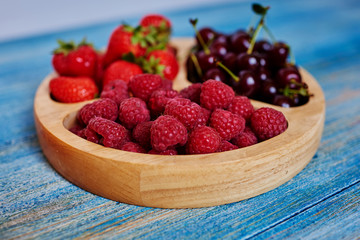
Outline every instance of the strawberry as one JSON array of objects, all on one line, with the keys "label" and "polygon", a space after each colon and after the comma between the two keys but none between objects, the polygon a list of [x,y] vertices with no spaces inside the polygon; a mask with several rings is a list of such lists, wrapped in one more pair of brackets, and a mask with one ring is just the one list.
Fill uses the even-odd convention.
[{"label": "strawberry", "polygon": [[171,24],[170,20],[166,18],[166,17],[159,14],[149,14],[145,16],[140,20],[140,25],[144,27],[152,26],[155,27],[161,27],[170,29],[171,28]]},{"label": "strawberry", "polygon": [[142,69],[136,64],[122,60],[118,60],[118,61],[113,62],[110,66],[106,68],[103,77],[103,86],[107,85],[108,83],[113,81],[116,80],[122,80],[128,83],[131,78],[136,75],[139,74],[143,73]]},{"label": "strawberry", "polygon": [[52,63],[54,68],[59,75],[66,76],[81,76],[94,77],[96,73],[97,63],[97,54],[91,44],[86,42],[85,39],[78,44],[72,41],[68,42],[61,41],[63,40],[58,40],[59,48],[55,49],[53,53]]},{"label": "strawberry", "polygon": [[67,103],[71,103],[83,101],[93,99],[98,93],[98,89],[95,83],[92,78],[86,77],[69,77],[61,76],[52,79],[49,84],[50,92],[52,94],[53,98],[61,102]]},{"label": "strawberry", "polygon": [[149,73],[158,74],[165,78],[170,80],[174,80],[174,79],[178,73],[179,69],[179,65],[174,54],[166,50],[156,50],[151,52],[148,56],[146,61],[144,61],[143,66],[144,71],[148,72]]},{"label": "strawberry", "polygon": [[[137,57],[144,55],[146,51],[146,49],[140,45],[138,38],[141,38],[133,34],[135,30],[131,27],[126,25],[121,25],[115,29],[111,35],[109,41],[106,53],[104,59],[104,65],[106,66],[117,60],[122,58],[124,54],[131,53]],[[139,32],[139,30],[136,31]]]}]

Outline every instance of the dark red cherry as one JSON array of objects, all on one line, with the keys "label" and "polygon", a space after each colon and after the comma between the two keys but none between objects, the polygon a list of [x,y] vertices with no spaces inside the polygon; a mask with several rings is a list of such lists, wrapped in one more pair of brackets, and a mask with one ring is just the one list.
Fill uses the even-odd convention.
[{"label": "dark red cherry", "polygon": [[261,88],[259,92],[259,98],[263,100],[271,103],[276,95],[277,95],[278,91],[276,84],[270,79],[268,79],[264,81],[263,80]]},{"label": "dark red cherry", "polygon": [[222,61],[224,65],[232,71],[234,72],[236,69],[236,64],[237,56],[236,54],[232,52],[229,52],[224,56]]},{"label": "dark red cherry", "polygon": [[284,87],[287,85],[288,85],[290,89],[297,89],[299,85],[302,81],[301,76],[299,72],[293,68],[283,68],[278,71],[276,76],[276,80],[279,85],[279,86]]},{"label": "dark red cherry", "polygon": [[219,42],[213,42],[215,43],[211,44],[210,49],[211,53],[213,53],[217,58],[221,60],[227,53],[228,52],[227,45],[223,43]]},{"label": "dark red cherry", "polygon": [[[216,35],[216,33],[212,28],[208,27],[204,27],[199,30],[199,33],[202,38],[204,42],[204,43],[208,45],[209,43],[215,39]],[[198,36],[196,39],[199,46],[201,46],[200,42],[198,38]]]},{"label": "dark red cherry", "polygon": [[215,43],[222,43],[226,45],[228,44],[228,36],[224,34],[220,33],[218,33],[214,41],[212,42]]},{"label": "dark red cherry", "polygon": [[288,108],[292,106],[293,106],[293,102],[290,98],[283,95],[276,95],[273,100],[273,104],[276,105],[283,107]]},{"label": "dark red cherry", "polygon": [[257,58],[255,55],[251,54],[244,53],[240,53],[237,57],[237,60],[236,65],[238,70],[249,70],[253,71],[257,69],[259,67],[259,63]]},{"label": "dark red cherry", "polygon": [[250,45],[250,36],[246,33],[242,32],[238,32],[231,36],[230,41],[230,46],[232,51],[236,53],[241,53],[246,52]]},{"label": "dark red cherry", "polygon": [[220,69],[216,68],[212,68],[208,70],[203,77],[203,82],[208,81],[206,80],[212,79],[218,81],[224,82],[226,81],[226,77],[224,73]]},{"label": "dark red cherry", "polygon": [[263,53],[267,54],[268,53],[272,50],[273,46],[273,45],[266,40],[260,40],[256,42],[254,46],[254,51],[259,53]]},{"label": "dark red cherry", "polygon": [[215,67],[216,67],[215,61],[216,59],[216,57],[213,53],[207,54],[203,51],[199,51],[196,55],[200,66],[203,72],[205,72],[209,69]]},{"label": "dark red cherry", "polygon": [[187,79],[191,82],[195,83],[200,81],[201,80],[194,63],[190,56],[189,56],[186,61],[187,77]]},{"label": "dark red cherry", "polygon": [[260,81],[261,82],[265,81],[270,78],[271,78],[271,74],[270,71],[265,68],[259,68],[257,72],[256,73],[257,76]]},{"label": "dark red cherry", "polygon": [[257,59],[259,63],[259,66],[262,68],[269,68],[268,59],[268,55],[266,54],[255,52],[253,54]]},{"label": "dark red cherry", "polygon": [[239,79],[239,81],[238,85],[235,90],[238,94],[243,95],[248,97],[252,97],[256,95],[258,90],[260,86],[260,84],[256,77],[254,76],[252,72],[247,70],[242,70],[244,71],[240,71],[238,75]]},{"label": "dark red cherry", "polygon": [[295,94],[293,97],[293,100],[292,98],[294,106],[299,106],[303,105],[308,102],[309,98],[309,96],[304,96],[299,94]]},{"label": "dark red cherry", "polygon": [[277,67],[281,67],[285,66],[289,53],[289,46],[286,44],[282,42],[279,42],[275,43],[271,51],[269,56],[272,66]]}]

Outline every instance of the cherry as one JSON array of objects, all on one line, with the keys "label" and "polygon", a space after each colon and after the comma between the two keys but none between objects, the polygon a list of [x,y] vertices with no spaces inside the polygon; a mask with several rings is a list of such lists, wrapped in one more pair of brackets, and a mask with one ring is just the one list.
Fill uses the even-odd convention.
[{"label": "cherry", "polygon": [[260,53],[256,52],[254,52],[253,55],[258,59],[259,65],[260,67],[265,68],[269,68],[268,59],[268,58],[267,54]]},{"label": "cherry", "polygon": [[226,82],[226,77],[225,75],[220,69],[216,68],[210,68],[205,74],[203,78],[203,82],[208,81],[206,80],[212,79],[217,81]]},{"label": "cherry", "polygon": [[214,41],[213,40],[213,44],[216,43],[222,43],[226,45],[228,44],[228,36],[224,34],[220,33],[218,33]]},{"label": "cherry", "polygon": [[235,71],[236,69],[236,64],[237,56],[236,54],[232,52],[228,52],[223,58],[223,64],[232,71]]},{"label": "cherry", "polygon": [[[190,54],[186,61],[187,77],[187,78],[190,82],[197,83],[200,78],[200,77],[197,70],[195,65],[191,57],[191,55]],[[194,57],[196,57],[195,54]]]},{"label": "cherry", "polygon": [[265,68],[260,68],[256,73],[258,79],[262,82],[267,80],[271,77],[271,73]]},{"label": "cherry", "polygon": [[210,53],[211,54],[207,54],[203,51],[201,51],[197,53],[196,56],[199,63],[199,65],[203,72],[204,72],[211,68],[216,66],[215,62],[216,58],[216,56],[214,54]]},{"label": "cherry", "polygon": [[268,79],[262,82],[262,86],[259,94],[261,95],[259,97],[263,100],[270,102],[272,102],[274,98],[277,94],[278,92],[277,87],[274,81],[270,79]]},{"label": "cherry", "polygon": [[[212,28],[208,27],[204,27],[199,30],[199,34],[202,38],[205,44],[208,45],[215,39],[216,35],[216,33]],[[198,37],[196,39],[199,47],[201,44]]]},{"label": "cherry", "polygon": [[230,45],[233,52],[238,53],[246,52],[250,45],[250,37],[248,34],[241,31],[241,32],[236,33],[230,37]]},{"label": "cherry", "polygon": [[237,57],[237,60],[236,65],[238,70],[250,70],[254,71],[255,70],[259,67],[259,63],[257,58],[255,55],[251,54],[244,53],[240,53]]},{"label": "cherry", "polygon": [[254,51],[255,51],[259,53],[264,53],[266,54],[272,51],[273,45],[266,40],[260,40],[256,42],[254,47]]},{"label": "cherry", "polygon": [[217,57],[221,59],[226,55],[228,51],[227,46],[226,44],[219,41],[217,41],[213,43],[210,47],[210,49],[211,53],[212,53]]},{"label": "cherry", "polygon": [[239,83],[235,90],[238,94],[243,95],[248,97],[252,97],[256,95],[258,88],[259,90],[260,85],[259,81],[257,79],[253,74],[252,72],[247,70],[242,70],[244,71],[240,71],[238,75],[239,79]]},{"label": "cherry", "polygon": [[277,67],[281,67],[285,66],[289,53],[289,46],[286,44],[282,42],[279,42],[275,43],[270,53],[269,57],[271,58],[271,62],[273,66]]},{"label": "cherry", "polygon": [[302,81],[300,73],[294,68],[282,68],[277,72],[276,79],[279,85],[279,86],[284,87],[287,85],[288,85],[290,89],[297,89],[299,85]]},{"label": "cherry", "polygon": [[305,96],[298,94],[294,94],[292,101],[293,99],[293,105],[295,106],[299,106],[304,104],[308,102],[309,98],[309,96]]},{"label": "cherry", "polygon": [[273,104],[276,105],[283,107],[288,108],[292,106],[293,106],[293,102],[292,99],[283,95],[276,95],[273,100]]}]

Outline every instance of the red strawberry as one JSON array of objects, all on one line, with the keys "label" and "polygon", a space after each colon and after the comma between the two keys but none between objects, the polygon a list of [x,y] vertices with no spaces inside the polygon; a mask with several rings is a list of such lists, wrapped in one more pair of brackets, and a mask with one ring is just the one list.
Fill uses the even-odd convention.
[{"label": "red strawberry", "polygon": [[84,40],[77,45],[73,41],[67,42],[61,41],[63,40],[58,40],[59,48],[55,49],[53,53],[52,63],[54,68],[59,75],[68,76],[80,76],[95,77],[96,72],[97,68],[97,60],[98,56],[92,45],[88,43]]},{"label": "red strawberry", "polygon": [[61,102],[67,103],[71,103],[83,101],[93,99],[98,93],[98,89],[95,83],[91,78],[87,77],[67,77],[61,76],[55,78],[51,80],[49,84],[50,92],[55,99]]},{"label": "red strawberry", "polygon": [[145,16],[140,20],[140,25],[146,27],[150,26],[157,27],[162,27],[171,28],[171,24],[170,20],[165,17],[165,16],[157,14],[149,14]]},{"label": "red strawberry", "polygon": [[109,41],[106,53],[105,52],[104,65],[106,66],[115,61],[122,58],[124,54],[131,53],[137,57],[141,56],[145,54],[146,50],[145,48],[140,46],[140,41],[138,40],[134,42],[138,43],[133,43],[136,38],[137,38],[134,34],[134,29],[129,26],[121,25],[115,29],[111,35]]},{"label": "red strawberry", "polygon": [[118,80],[122,80],[128,83],[131,78],[136,75],[141,74],[143,73],[142,69],[136,64],[121,60],[119,60],[113,63],[108,67],[106,69],[103,76],[103,86],[104,86],[113,81]]},{"label": "red strawberry", "polygon": [[174,54],[166,50],[155,50],[150,53],[147,58],[147,63],[146,61],[143,67],[146,72],[151,73],[158,74],[169,80],[174,80],[174,79],[178,73],[179,69],[179,65]]}]

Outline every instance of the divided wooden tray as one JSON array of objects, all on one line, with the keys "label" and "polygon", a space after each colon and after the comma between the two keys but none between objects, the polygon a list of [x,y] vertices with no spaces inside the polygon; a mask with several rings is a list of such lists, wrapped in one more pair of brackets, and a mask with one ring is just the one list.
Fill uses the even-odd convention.
[{"label": "divided wooden tray", "polygon": [[[34,115],[39,142],[46,157],[52,166],[65,178],[76,185],[90,192],[106,198],[125,203],[143,206],[166,208],[187,208],[212,206],[235,202],[259,195],[277,187],[294,177],[307,165],[314,155],[319,145],[323,129],[325,114],[325,99],[321,88],[314,78],[302,68],[301,75],[314,95],[306,105],[287,109],[256,101],[251,101],[256,108],[270,106],[284,113],[288,121],[288,129],[282,134],[271,139],[246,148],[221,153],[194,155],[167,156],[133,153],[104,147],[85,140],[66,130],[74,124],[77,110],[90,101],[73,104],[66,104],[53,101],[50,97],[48,84],[54,73],[46,77],[38,88],[34,101]],[[189,49],[193,44],[193,40],[186,38],[173,39],[173,45],[179,49],[179,58],[181,65],[181,70],[174,84],[174,88],[178,90],[190,84],[185,78],[184,62]]]}]

